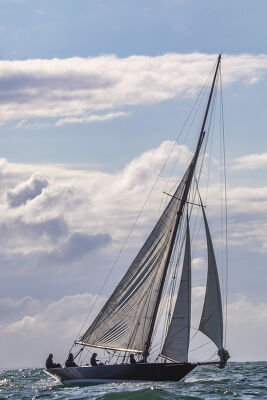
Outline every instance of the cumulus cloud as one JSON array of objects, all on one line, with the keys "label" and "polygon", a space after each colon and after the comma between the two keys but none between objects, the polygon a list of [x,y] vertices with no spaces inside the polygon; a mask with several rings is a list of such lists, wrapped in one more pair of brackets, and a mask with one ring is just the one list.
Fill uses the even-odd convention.
[{"label": "cumulus cloud", "polygon": [[[45,172],[52,178],[50,182],[44,175],[37,173],[31,173],[29,178],[25,178],[30,171],[36,170],[36,166],[29,166],[21,169],[19,165],[17,167],[2,159],[2,172],[6,177],[6,181],[13,186],[4,193],[0,216],[0,242],[4,247],[2,251],[7,256],[16,253],[27,254],[27,261],[31,264],[43,265],[48,262],[53,263],[53,265],[72,262],[92,251],[105,246],[110,242],[111,236],[100,228],[95,228],[95,221],[90,224],[86,221],[92,219],[92,212],[90,212],[90,185],[86,185],[86,180],[90,178],[90,174],[72,170],[57,166],[53,169],[50,165]],[[84,223],[79,224],[79,216]],[[62,171],[58,177],[56,171]],[[73,211],[77,209],[77,217]],[[86,219],[83,211],[87,211]],[[75,176],[79,178],[75,183]],[[95,174],[94,181],[98,180]],[[14,187],[13,180],[17,181]]]},{"label": "cumulus cloud", "polygon": [[[39,221],[25,221],[21,216],[8,218],[4,221],[0,222],[0,242],[6,246],[6,250],[18,251],[22,245],[23,250],[27,252],[27,243],[28,247],[32,241],[33,243],[31,249],[35,247],[37,243],[40,245],[39,241],[42,241],[46,239],[53,242],[57,242],[58,238],[68,235],[68,226],[64,218],[60,217],[51,218]],[[15,243],[17,245],[15,250],[14,247]]]},{"label": "cumulus cloud", "polygon": [[[40,311],[31,316],[27,315],[10,324],[6,328],[6,332],[13,333],[15,332],[22,335],[28,334],[32,334],[34,335],[42,333],[45,326],[47,332],[53,333],[58,335],[61,332],[66,331],[66,325],[71,324],[73,329],[72,334],[73,336],[77,331],[77,326],[75,322],[79,321],[80,327],[84,320],[79,320],[82,314],[85,319],[92,304],[96,300],[96,296],[88,293],[72,296],[65,296],[57,301],[51,302],[47,305],[44,303]],[[26,301],[25,297],[21,302]],[[61,324],[65,322],[65,327]],[[30,314],[33,314],[32,309]],[[79,319],[76,317],[79,316]]]},{"label": "cumulus cloud", "polygon": [[[48,354],[53,352],[58,360],[62,363],[64,363],[66,355],[87,316],[90,309],[96,300],[96,296],[89,293],[85,293],[72,296],[65,296],[54,302],[40,301],[26,298],[20,299],[17,303],[13,302],[13,312],[17,311],[17,321],[1,323],[1,328],[0,339],[2,356],[0,368],[25,367],[43,367]],[[31,301],[31,306],[25,307],[25,313],[23,317],[19,318],[21,305]],[[95,316],[95,310],[93,310],[87,323],[89,324]],[[97,302],[98,306],[103,305],[104,298],[99,297]],[[35,308],[38,303],[39,311]]]},{"label": "cumulus cloud", "polygon": [[192,268],[196,271],[203,271],[204,268],[206,268],[206,263],[204,259],[200,257],[196,257],[198,258],[193,258],[192,261]]},{"label": "cumulus cloud", "polygon": [[264,344],[266,340],[267,322],[267,303],[252,304],[245,296],[240,296],[236,301],[230,304],[228,310],[228,322],[229,326],[228,341],[229,348],[233,359],[244,361],[251,360],[249,361],[266,360],[267,356],[266,347]]},{"label": "cumulus cloud", "polygon": [[[2,177],[3,187],[7,186],[5,197],[8,204],[2,203],[0,223],[1,242],[25,251],[42,251],[46,246],[46,252],[58,251],[57,246],[64,246],[74,233],[89,235],[93,233],[98,235],[107,234],[113,238],[113,246],[119,246],[127,235],[154,181],[167,157],[172,164],[177,162],[178,174],[182,176],[185,167],[193,155],[186,146],[177,146],[174,142],[166,141],[157,148],[149,150],[131,161],[119,172],[112,174],[89,169],[83,170],[62,165],[25,165],[8,163],[5,159],[0,160],[0,173]],[[267,247],[264,232],[265,227],[262,221],[261,230],[256,217],[267,210],[267,189],[263,187],[258,188],[240,187],[228,188],[228,201],[232,223],[229,233],[229,238],[232,245],[239,244],[243,238],[249,242],[249,248],[260,248],[263,252]],[[153,219],[158,216],[158,209],[154,206],[159,203],[167,179],[163,173],[142,218],[141,224],[136,227],[135,236],[129,241],[129,246],[136,246],[149,232],[153,223]],[[210,183],[209,192],[209,218],[217,219],[220,206],[220,185]],[[169,182],[169,189],[178,181],[177,176]],[[109,201],[107,201],[107,186],[108,190]],[[201,266],[196,264],[195,269]]]},{"label": "cumulus cloud", "polygon": [[45,257],[45,261],[49,261],[55,263],[72,263],[74,260],[79,259],[97,249],[105,247],[111,240],[110,235],[106,234],[90,235],[82,233],[75,232],[68,238],[67,242],[63,243],[59,249],[54,250]]},{"label": "cumulus cloud", "polygon": [[[147,195],[148,187],[154,181],[167,155],[173,164],[179,156],[178,168],[183,174],[185,165],[191,158],[192,154],[187,148],[171,142],[164,142],[157,148],[149,150],[127,164],[123,170],[112,174],[91,170],[81,170],[62,165],[44,165],[40,166],[12,164],[5,160],[0,160],[0,172],[5,190],[0,207],[0,240],[2,245],[0,255],[1,274],[0,289],[4,296],[0,301],[0,341],[5,344],[8,337],[13,347],[15,356],[11,356],[4,346],[2,357],[5,367],[21,366],[41,366],[48,352],[56,352],[57,359],[62,362],[72,342],[92,303],[93,295],[87,293],[80,295],[74,293],[88,291],[97,292],[96,283],[102,281],[115,257]],[[247,260],[248,267],[242,264],[242,279],[237,265],[233,265],[232,282],[237,279],[237,287],[252,275],[255,280],[264,278],[264,268],[249,251],[267,252],[265,213],[267,209],[267,188],[230,187],[228,191],[229,211],[229,243],[231,250],[242,243],[242,253]],[[229,305],[229,349],[236,361],[263,357],[262,348],[265,338],[259,332],[266,332],[266,303],[261,300],[255,303],[241,295]],[[152,212],[158,211],[155,207],[162,193],[162,189],[153,195],[137,234],[139,244],[132,238],[118,270],[109,283],[114,286],[130,263],[153,224]],[[194,328],[198,326],[198,320],[205,291],[204,282],[198,277],[205,267],[205,260],[193,249],[193,272],[197,277],[197,286],[193,290],[194,305],[192,311]],[[212,224],[220,219],[219,186],[210,184],[210,199],[213,206],[209,215]],[[255,284],[248,293],[264,297],[266,291]],[[160,183],[164,188],[167,178],[163,172]],[[238,343],[240,331],[245,332],[242,338],[242,346]],[[30,355],[23,350],[29,347],[33,348]],[[252,337],[257,337],[257,344],[250,343]],[[19,285],[12,283],[19,278]],[[215,231],[215,236],[220,236],[220,232]],[[65,292],[72,294],[64,297]]]},{"label": "cumulus cloud", "polygon": [[[173,53],[154,57],[144,56],[132,56],[125,58],[120,58],[113,55],[85,58],[76,57],[65,59],[33,59],[21,61],[0,61],[0,111],[1,121],[16,119],[49,118],[60,120],[54,122],[59,125],[70,122],[91,122],[89,115],[94,111],[115,109],[120,107],[155,103],[171,99],[179,95],[190,95],[203,85],[203,78],[209,75],[210,70],[216,59],[215,55],[194,53],[190,54],[177,54]],[[234,56],[224,55],[224,83],[228,84],[239,81],[251,84],[267,74],[267,55],[257,55],[243,54]],[[95,120],[101,120],[99,115]]]},{"label": "cumulus cloud", "polygon": [[10,297],[0,299],[0,315],[1,323],[11,323],[21,319],[26,315],[34,315],[41,311],[43,307],[43,305],[41,301],[30,296],[29,296],[19,299],[10,298]]},{"label": "cumulus cloud", "polygon": [[261,154],[251,154],[247,155],[237,158],[234,160],[234,164],[232,167],[233,170],[254,170],[260,168],[266,168],[267,166],[267,153],[263,153]]},{"label": "cumulus cloud", "polygon": [[48,180],[38,174],[34,174],[27,181],[17,185],[16,187],[7,191],[7,196],[8,202],[10,207],[17,207],[27,202],[27,200],[31,200],[37,196],[41,194],[42,190],[48,186],[49,184]]},{"label": "cumulus cloud", "polygon": [[[0,368],[28,367],[43,367],[47,355],[51,352],[55,354],[55,359],[63,363],[67,353],[74,340],[78,338],[88,327],[104,304],[105,298],[96,296],[89,293],[64,296],[55,301],[42,301],[27,297],[15,301],[10,299],[1,299],[0,304],[1,326],[0,335],[1,353]],[[265,334],[267,327],[267,303],[252,304],[246,297],[242,296],[230,302],[228,309],[228,315],[227,348],[230,352],[232,361],[244,361],[263,360],[267,358],[266,348],[262,345],[265,341]],[[201,311],[200,303],[203,299],[204,287],[193,288],[193,301],[197,302],[196,311]],[[210,350],[204,347],[198,356],[194,351],[190,353],[190,358],[204,359]],[[7,310],[12,314],[10,319],[6,317]],[[193,351],[197,344],[193,342],[192,346]],[[24,314],[22,308],[23,304],[25,306]],[[7,309],[3,311],[4,305]]]},{"label": "cumulus cloud", "polygon": [[[1,191],[5,190],[0,206],[0,240],[1,244],[0,259],[1,271],[0,290],[4,297],[0,303],[0,318],[3,315],[1,328],[8,332],[14,342],[18,336],[20,345],[24,346],[27,335],[31,341],[36,343],[36,350],[40,344],[41,330],[52,332],[42,356],[53,350],[52,335],[61,335],[61,323],[65,329],[73,330],[72,322],[68,327],[59,318],[47,326],[44,321],[47,317],[49,298],[57,299],[67,293],[75,293],[82,288],[92,292],[109,269],[132,225],[166,157],[174,164],[178,158],[178,176],[183,174],[185,165],[193,156],[187,147],[179,146],[172,142],[164,142],[157,148],[149,150],[130,162],[119,172],[109,173],[63,165],[27,165],[10,163],[6,160],[0,160],[0,171],[2,182]],[[246,259],[246,267],[242,262],[242,280],[237,265],[233,265],[233,276],[244,288],[252,273],[256,283],[258,277],[264,277],[264,255],[267,251],[265,214],[267,210],[267,187],[240,187],[228,189],[229,215],[229,223],[228,227],[230,252],[242,244],[242,254]],[[138,227],[126,247],[126,252],[113,281],[118,281],[121,276],[121,271],[126,269],[153,225],[153,217],[158,215],[158,204],[168,176],[163,173],[160,179],[158,191],[155,191]],[[220,189],[218,185],[210,183],[210,189],[208,218],[212,225],[218,226],[220,218]],[[193,252],[193,273],[198,276],[194,283],[200,286],[192,291],[199,305],[203,299],[205,276],[203,281],[198,277],[206,265],[202,258],[203,253]],[[253,305],[249,299],[242,301],[238,299],[239,312],[257,312],[265,318],[262,314],[263,307]],[[244,292],[264,298],[265,288],[256,284],[247,289],[248,283]],[[263,252],[262,257],[255,262],[255,254],[251,251]],[[221,231],[211,229],[215,238],[221,238]],[[20,286],[12,282],[19,277]],[[237,360],[242,351],[235,355]],[[198,243],[203,239],[199,235]],[[177,176],[170,185],[177,181]],[[64,307],[61,302],[57,307]],[[65,343],[64,351],[69,346]],[[46,299],[40,301],[38,296]],[[24,300],[25,295],[31,296]]]},{"label": "cumulus cloud", "polygon": [[177,160],[180,166],[184,166],[188,164],[192,157],[192,153],[186,146],[182,145],[180,146],[171,141],[164,141],[159,147],[145,152],[141,156],[136,158],[126,165],[119,177],[119,183],[121,188],[128,189],[135,188],[140,185],[142,185],[153,177],[154,178],[160,171],[167,157],[169,158],[169,161],[173,161]]}]

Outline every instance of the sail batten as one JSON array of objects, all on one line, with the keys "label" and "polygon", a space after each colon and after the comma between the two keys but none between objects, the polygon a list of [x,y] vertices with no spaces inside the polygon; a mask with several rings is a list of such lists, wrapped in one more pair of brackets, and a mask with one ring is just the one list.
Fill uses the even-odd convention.
[{"label": "sail batten", "polygon": [[205,227],[207,244],[208,258],[208,268],[206,290],[203,308],[199,328],[199,330],[211,339],[216,345],[220,349],[222,349],[223,343],[223,316],[221,296],[219,279],[215,255],[210,232],[204,208],[202,205],[202,209]]},{"label": "sail batten", "polygon": [[176,301],[170,325],[168,331],[161,353],[161,355],[171,360],[175,360],[177,362],[188,362],[188,353],[190,334],[191,308],[191,253],[190,234],[188,216],[187,221],[186,240],[183,266],[180,284]]}]

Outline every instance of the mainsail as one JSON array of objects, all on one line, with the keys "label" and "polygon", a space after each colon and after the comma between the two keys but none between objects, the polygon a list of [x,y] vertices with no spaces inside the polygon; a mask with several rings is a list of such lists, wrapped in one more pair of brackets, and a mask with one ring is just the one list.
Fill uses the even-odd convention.
[{"label": "mainsail", "polygon": [[129,268],[125,275],[92,324],[77,343],[110,349],[138,352],[144,352],[149,336],[155,308],[157,303],[158,295],[166,265],[166,260],[169,250],[177,216],[180,210],[183,205],[181,200],[184,196],[185,189],[188,183],[188,178],[191,173],[192,166],[191,163],[175,193],[145,243]]},{"label": "mainsail", "polygon": [[160,354],[172,360],[180,362],[188,362],[188,353],[190,334],[191,308],[191,253],[190,238],[189,221],[187,215],[187,221],[186,240],[184,258],[183,266],[178,294],[172,318],[164,344]]},{"label": "mainsail", "polygon": [[208,256],[208,267],[207,280],[206,291],[203,309],[199,327],[199,330],[211,339],[216,345],[220,349],[222,349],[223,343],[223,318],[222,305],[218,273],[215,255],[211,237],[209,227],[203,205],[202,208],[203,215],[206,233]]}]

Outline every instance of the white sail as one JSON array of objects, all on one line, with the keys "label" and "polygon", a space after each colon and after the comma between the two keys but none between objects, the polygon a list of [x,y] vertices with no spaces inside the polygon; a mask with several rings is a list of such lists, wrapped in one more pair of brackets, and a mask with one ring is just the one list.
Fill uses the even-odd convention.
[{"label": "white sail", "polygon": [[208,267],[207,280],[206,291],[203,309],[199,327],[199,330],[211,339],[216,345],[221,350],[223,343],[223,318],[221,297],[220,286],[217,267],[215,255],[207,220],[203,205],[202,207],[203,215],[205,226],[207,243],[208,257]]},{"label": "white sail", "polygon": [[190,166],[184,176],[174,195],[167,206],[156,225],[125,275],[92,324],[77,343],[98,347],[139,352],[143,352],[149,340],[149,333],[166,263],[167,257],[171,244],[171,240],[178,212],[182,206],[180,200],[183,195],[191,166]]},{"label": "white sail", "polygon": [[191,252],[190,239],[189,222],[187,217],[187,223],[186,240],[184,258],[182,274],[177,298],[172,318],[164,344],[161,353],[161,355],[178,362],[188,362],[188,353],[190,334],[191,308]]}]

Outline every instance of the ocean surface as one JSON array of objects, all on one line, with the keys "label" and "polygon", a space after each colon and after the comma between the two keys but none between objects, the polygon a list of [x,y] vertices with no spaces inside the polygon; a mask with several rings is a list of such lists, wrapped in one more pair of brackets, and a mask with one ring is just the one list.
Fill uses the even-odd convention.
[{"label": "ocean surface", "polygon": [[25,369],[0,371],[0,399],[33,399],[64,399],[68,400],[99,399],[114,400],[118,399],[133,400],[158,400],[162,399],[166,400],[179,399],[183,400],[212,399],[267,399],[267,362],[252,362],[248,363],[229,363],[225,370],[220,370],[216,367],[207,366],[198,367],[187,376],[184,381],[173,383],[129,383],[99,385],[87,387],[65,387],[44,373],[42,369]]}]

